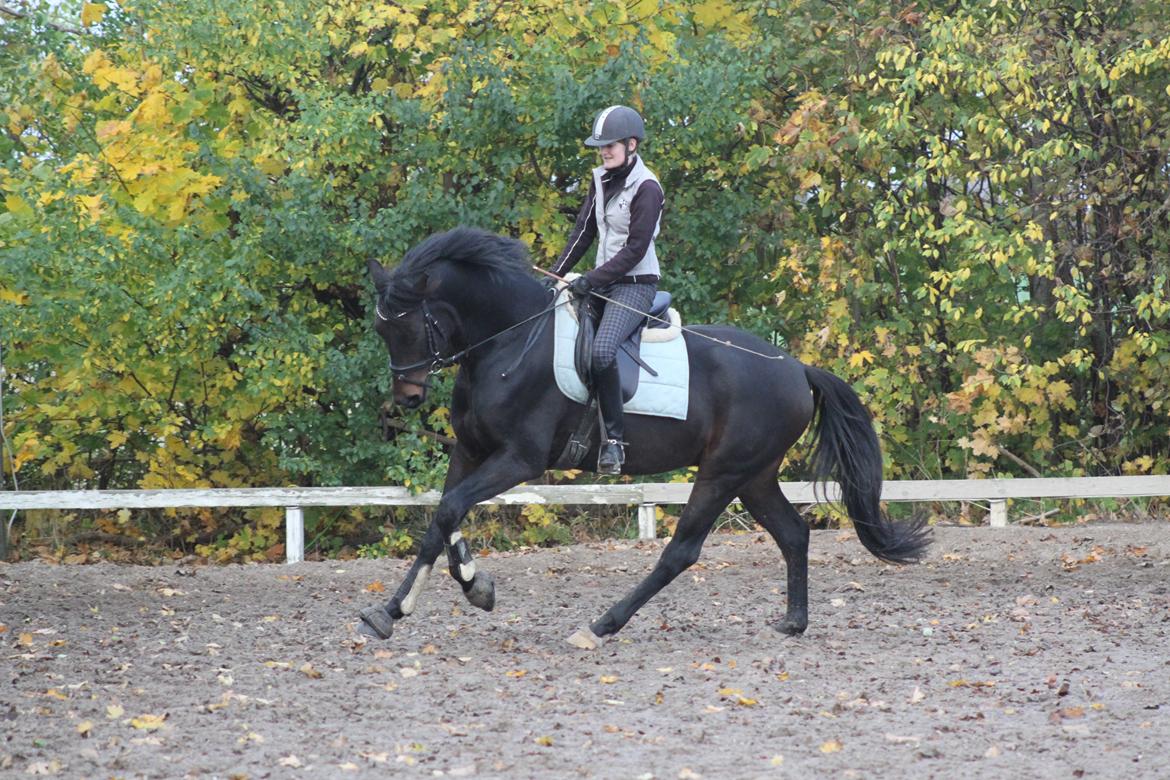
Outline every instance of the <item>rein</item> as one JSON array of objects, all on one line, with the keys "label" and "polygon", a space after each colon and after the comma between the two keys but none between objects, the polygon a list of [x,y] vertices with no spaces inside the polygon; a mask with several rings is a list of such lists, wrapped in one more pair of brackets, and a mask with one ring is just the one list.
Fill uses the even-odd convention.
[{"label": "rein", "polygon": [[[389,365],[392,375],[396,380],[423,387],[430,387],[429,383],[425,381],[421,383],[408,379],[406,373],[427,366],[428,377],[443,369],[456,364],[470,352],[525,324],[551,313],[558,307],[568,302],[552,303],[540,311],[505,328],[455,353],[445,356],[441,354],[436,334],[446,343],[450,340],[438,320],[431,312],[426,300],[423,300],[420,306],[424,317],[424,325],[430,357],[404,365],[396,365],[391,358]],[[520,360],[533,346],[535,338],[529,337],[520,356],[503,375],[505,377],[513,370]],[[376,317],[384,321],[392,320],[380,311],[380,304],[376,301],[375,308]],[[401,318],[413,310],[408,310],[394,315],[393,319]]]},{"label": "rein", "polygon": [[[739,350],[767,360],[785,360],[785,355],[769,355],[738,345],[726,340],[716,338],[694,330],[686,326],[678,325],[681,331],[688,333],[694,336],[708,340],[720,345]],[[674,323],[662,318],[610,298],[594,290],[590,290],[589,294],[610,304],[626,309],[652,320],[674,328]],[[570,281],[536,266],[533,269],[547,276],[567,285]]]}]

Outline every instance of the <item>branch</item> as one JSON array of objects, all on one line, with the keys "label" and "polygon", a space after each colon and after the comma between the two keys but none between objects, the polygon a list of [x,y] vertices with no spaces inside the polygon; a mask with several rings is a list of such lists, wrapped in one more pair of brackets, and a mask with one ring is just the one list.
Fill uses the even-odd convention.
[{"label": "branch", "polygon": [[[46,20],[43,23],[48,27],[66,33],[79,36],[85,34],[83,30],[66,25]],[[0,14],[15,19],[24,19],[28,18],[28,14],[11,7],[4,4],[0,4]]]},{"label": "branch", "polygon": [[999,452],[1015,463],[1029,473],[1032,477],[1041,478],[1042,474],[1032,466],[1002,446],[997,445]]}]

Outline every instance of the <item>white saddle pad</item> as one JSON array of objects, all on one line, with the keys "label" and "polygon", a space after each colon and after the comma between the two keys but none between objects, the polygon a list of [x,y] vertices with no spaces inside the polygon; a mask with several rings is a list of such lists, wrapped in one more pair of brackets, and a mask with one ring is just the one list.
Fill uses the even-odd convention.
[{"label": "white saddle pad", "polygon": [[[639,368],[639,383],[634,395],[623,407],[626,413],[666,417],[685,420],[688,412],[689,390],[689,363],[685,339],[681,337],[681,319],[673,307],[669,313],[671,328],[644,329],[639,354],[642,360],[657,372],[658,376],[651,375],[643,368]],[[566,303],[557,307],[554,322],[554,372],[559,389],[569,398],[580,403],[586,403],[588,392],[577,374],[574,362],[575,343],[578,329],[575,310],[571,304]],[[568,292],[562,289],[556,301],[560,304],[567,300]]]}]

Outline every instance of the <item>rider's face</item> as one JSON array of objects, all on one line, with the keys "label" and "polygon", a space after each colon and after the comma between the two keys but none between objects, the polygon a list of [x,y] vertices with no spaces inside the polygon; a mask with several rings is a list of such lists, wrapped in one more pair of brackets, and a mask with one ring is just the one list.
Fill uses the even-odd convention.
[{"label": "rider's face", "polygon": [[603,167],[608,170],[619,168],[627,162],[626,145],[629,144],[632,153],[636,149],[638,141],[635,137],[627,140],[619,140],[605,146],[599,147],[599,151],[601,158]]}]

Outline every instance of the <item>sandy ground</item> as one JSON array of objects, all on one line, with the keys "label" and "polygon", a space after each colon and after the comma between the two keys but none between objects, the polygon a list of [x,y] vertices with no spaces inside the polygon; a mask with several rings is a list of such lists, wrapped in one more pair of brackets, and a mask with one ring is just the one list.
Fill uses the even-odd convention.
[{"label": "sandy ground", "polygon": [[783,563],[773,544],[760,534],[715,535],[699,563],[643,609],[616,640],[588,653],[562,641],[632,587],[654,562],[663,542],[596,544],[486,556],[479,564],[497,578],[497,610],[486,614],[467,605],[450,577],[434,578],[417,611],[385,642],[355,634],[356,610],[389,597],[407,565],[396,560],[188,568],[97,565],[0,564],[0,777],[586,777],[615,778],[1170,777],[1170,523],[1064,528],[938,528],[929,559],[916,567],[890,567],[867,555],[850,533],[814,532],[810,628],[803,638],[784,638],[768,626],[784,612]]}]

